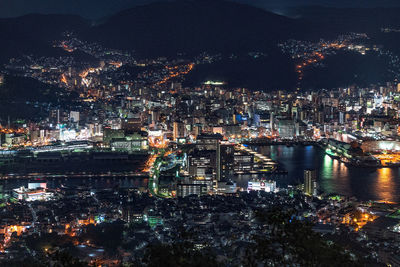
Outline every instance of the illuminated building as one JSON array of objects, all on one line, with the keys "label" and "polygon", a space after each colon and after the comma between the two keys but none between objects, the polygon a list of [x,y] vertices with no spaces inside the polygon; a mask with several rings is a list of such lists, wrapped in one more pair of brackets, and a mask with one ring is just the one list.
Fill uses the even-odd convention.
[{"label": "illuminated building", "polygon": [[200,151],[196,151],[190,154],[188,157],[189,174],[193,176],[200,177],[207,177],[212,176],[213,173],[216,165],[216,156],[215,151],[209,150],[204,150]]},{"label": "illuminated building", "polygon": [[240,151],[235,151],[234,156],[234,169],[235,173],[237,173],[244,172],[244,173],[252,171],[254,166],[254,155],[252,154],[247,154]]},{"label": "illuminated building", "polygon": [[0,133],[0,144],[3,145],[19,145],[23,144],[26,139],[26,136],[22,134],[14,133]]},{"label": "illuminated building", "polygon": [[138,117],[134,117],[136,118],[128,118],[124,120],[122,120],[121,128],[125,130],[132,131],[137,131],[141,129],[142,123],[141,119]]},{"label": "illuminated building", "polygon": [[316,170],[304,170],[304,193],[309,195],[316,196],[317,194],[317,180],[316,182],[317,177]]},{"label": "illuminated building", "polygon": [[104,131],[103,139],[103,143],[105,146],[109,146],[111,142],[112,139],[117,139],[126,137],[125,136],[125,131],[121,129],[115,129],[105,128]]},{"label": "illuminated building", "polygon": [[364,152],[376,153],[387,152],[394,152],[399,153],[400,151],[400,142],[398,141],[366,141],[364,142],[363,142],[361,147]]},{"label": "illuminated building", "polygon": [[144,221],[148,223],[149,226],[153,228],[154,227],[156,227],[158,225],[162,225],[163,223],[163,219],[158,216],[153,216],[148,214],[144,214],[143,219]]},{"label": "illuminated building", "polygon": [[177,196],[180,197],[185,197],[191,195],[199,195],[197,196],[205,195],[208,193],[207,190],[207,185],[205,184],[197,184],[191,183],[193,184],[178,184],[177,187]]},{"label": "illuminated building", "polygon": [[72,111],[71,110],[70,115],[69,117],[71,122],[75,122],[76,123],[80,121],[80,113],[77,111]]},{"label": "illuminated building", "polygon": [[129,202],[122,207],[122,218],[125,222],[130,223],[141,223],[143,220],[143,208],[144,207],[132,205],[134,204]]},{"label": "illuminated building", "polygon": [[264,112],[259,114],[259,122],[261,123],[258,125],[269,129],[273,129],[273,113]]},{"label": "illuminated building", "polygon": [[194,184],[202,184],[207,186],[207,193],[211,192],[213,190],[214,186],[214,182],[212,178],[213,177],[204,177],[206,178],[200,177],[198,177],[192,180],[193,185]]},{"label": "illuminated building", "polygon": [[241,126],[239,125],[224,125],[224,131],[226,136],[230,136],[230,137],[234,135],[240,135],[241,133]]},{"label": "illuminated building", "polygon": [[40,179],[36,180],[33,180],[28,183],[28,188],[29,190],[33,190],[41,188],[43,189],[47,189],[47,182],[43,180],[39,180]]},{"label": "illuminated building", "polygon": [[277,192],[276,181],[260,179],[253,179],[248,182],[248,186],[247,191],[258,191],[273,192]]},{"label": "illuminated building", "polygon": [[238,188],[236,183],[232,181],[226,181],[224,182],[218,182],[218,186],[217,189],[218,193],[223,194],[232,194],[236,193]]},{"label": "illuminated building", "polygon": [[61,127],[60,132],[59,140],[65,141],[69,141],[76,140],[77,138],[77,134],[76,130],[72,129],[68,129],[62,128]]},{"label": "illuminated building", "polygon": [[49,192],[46,192],[46,190],[41,188],[35,189],[28,189],[24,187],[23,187],[18,188],[13,190],[13,195],[16,199],[20,200],[31,201],[35,201],[37,200],[44,201],[54,196],[54,194]]},{"label": "illuminated building", "polygon": [[41,180],[33,180],[28,183],[28,188],[24,187],[17,188],[13,190],[13,196],[19,200],[32,201],[40,200],[42,201],[47,200],[55,195],[52,193],[46,192],[47,187],[47,183],[45,181]]},{"label": "illuminated building", "polygon": [[200,150],[216,150],[217,148],[218,143],[223,139],[223,136],[220,134],[202,134],[197,137],[196,148]]},{"label": "illuminated building", "polygon": [[189,174],[193,176],[200,177],[207,177],[209,178],[218,173],[220,162],[219,154],[220,140],[222,140],[222,135],[218,134],[212,135],[203,134],[198,136],[194,152],[189,154],[188,158],[188,162]]},{"label": "illuminated building", "polygon": [[186,137],[186,130],[183,123],[175,121],[174,123],[173,121],[173,140],[176,141],[180,137]]},{"label": "illuminated building", "polygon": [[234,158],[235,149],[234,145],[230,144],[218,144],[217,149],[217,181],[225,180],[230,178],[232,177],[234,173],[235,157]]},{"label": "illuminated building", "polygon": [[110,147],[111,147],[113,151],[123,151],[128,152],[139,151],[143,151],[148,150],[148,140],[147,133],[145,132],[135,132],[130,135],[128,135],[123,138],[113,138],[110,143]]},{"label": "illuminated building", "polygon": [[344,118],[344,114],[345,113],[341,112],[339,114],[339,124],[344,124],[345,120]]},{"label": "illuminated building", "polygon": [[283,120],[279,120],[278,124],[278,128],[279,136],[284,139],[290,139],[294,137],[295,133],[295,124],[293,120],[285,119]]},{"label": "illuminated building", "polygon": [[226,83],[222,81],[214,81],[210,80],[205,82],[202,84],[207,85],[223,85]]}]

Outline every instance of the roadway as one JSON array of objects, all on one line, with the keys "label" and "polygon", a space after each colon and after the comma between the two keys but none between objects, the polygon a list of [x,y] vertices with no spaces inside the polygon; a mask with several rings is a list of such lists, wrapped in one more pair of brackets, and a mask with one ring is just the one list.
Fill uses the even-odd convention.
[{"label": "roadway", "polygon": [[[161,173],[165,171],[170,170],[178,166],[178,162],[177,162],[175,153],[169,153],[164,150],[166,149],[159,149],[161,150],[156,150],[157,156],[157,157],[154,162],[153,165],[149,170],[150,176],[148,184],[148,189],[151,195],[162,198],[172,198],[172,196],[170,195],[161,194],[159,191],[159,178]],[[167,163],[166,164],[165,159],[167,159]]]}]

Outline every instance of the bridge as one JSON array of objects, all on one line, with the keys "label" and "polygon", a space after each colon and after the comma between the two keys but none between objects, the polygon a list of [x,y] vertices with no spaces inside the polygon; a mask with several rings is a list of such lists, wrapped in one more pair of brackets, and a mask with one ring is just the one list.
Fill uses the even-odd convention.
[{"label": "bridge", "polygon": [[317,145],[317,141],[312,141],[306,140],[308,141],[292,140],[275,140],[267,138],[254,138],[256,139],[246,140],[241,142],[242,144],[247,145],[269,146],[272,145]]}]

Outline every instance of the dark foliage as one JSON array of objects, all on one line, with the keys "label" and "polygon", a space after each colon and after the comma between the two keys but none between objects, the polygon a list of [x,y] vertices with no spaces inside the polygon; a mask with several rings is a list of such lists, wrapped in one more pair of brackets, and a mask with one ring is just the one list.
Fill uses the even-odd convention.
[{"label": "dark foliage", "polygon": [[106,223],[95,226],[96,225],[89,225],[84,229],[84,233],[80,237],[81,242],[85,242],[89,241],[91,244],[99,246],[104,247],[106,253],[112,256],[117,254],[118,247],[122,244],[123,238],[122,238],[124,227],[123,223],[114,222],[116,223]]},{"label": "dark foliage", "polygon": [[243,56],[236,59],[225,59],[211,64],[196,66],[194,70],[186,77],[185,85],[192,86],[196,86],[208,80],[225,81],[230,88],[238,88],[243,87],[255,90],[293,90],[296,85],[296,77],[294,64],[291,59],[284,55],[279,51],[273,51],[264,57],[254,58],[247,56]]},{"label": "dark foliage", "polygon": [[194,267],[208,266],[212,267],[221,265],[216,261],[215,255],[211,251],[206,249],[200,251],[195,249],[193,244],[189,242],[184,242],[171,245],[159,244],[149,246],[144,256],[143,263],[150,267],[164,266],[168,267],[179,266],[192,266]]},{"label": "dark foliage", "polygon": [[119,13],[109,19],[103,24],[95,27],[86,34],[92,41],[99,40],[106,46],[123,49],[133,49],[145,56],[165,55],[175,55],[179,52],[196,54],[203,51],[222,51],[226,52],[264,50],[274,45],[277,41],[298,36],[304,28],[301,21],[297,21],[246,5],[225,1],[214,1],[177,1],[165,3],[156,3],[127,10]]},{"label": "dark foliage", "polygon": [[17,119],[21,119],[37,120],[44,116],[48,115],[46,108],[50,105],[53,106],[57,106],[66,105],[78,97],[75,93],[67,93],[64,89],[43,83],[31,78],[12,76],[6,76],[4,84],[0,85],[0,122],[6,122],[9,115],[11,120]]},{"label": "dark foliage", "polygon": [[380,57],[373,53],[369,53],[364,56],[358,53],[348,52],[341,52],[336,55],[327,57],[323,62],[324,66],[322,67],[317,66],[305,70],[305,74],[302,83],[302,88],[307,89],[319,89],[323,88],[328,89],[350,86],[354,85],[359,86],[369,86],[372,84],[378,84],[384,81],[391,81],[394,77],[388,71],[388,64],[387,59]]}]

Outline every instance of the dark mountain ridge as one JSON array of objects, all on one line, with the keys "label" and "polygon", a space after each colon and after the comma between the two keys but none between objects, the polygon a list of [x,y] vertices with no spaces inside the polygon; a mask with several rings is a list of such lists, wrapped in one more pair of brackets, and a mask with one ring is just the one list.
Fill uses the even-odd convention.
[{"label": "dark mountain ridge", "polygon": [[223,51],[227,52],[259,50],[264,50],[269,48],[278,41],[300,36],[302,29],[300,21],[271,13],[261,9],[238,3],[216,0],[218,1],[182,1],[154,3],[149,5],[136,7],[119,13],[111,17],[103,24],[91,28],[88,34],[90,40],[100,40],[105,46],[123,49],[135,49],[139,54],[150,55],[156,54],[161,55],[177,54],[177,52],[190,53],[197,53],[201,51]]},{"label": "dark mountain ridge", "polygon": [[88,29],[90,25],[88,21],[78,16],[72,15],[50,15],[33,14],[15,18],[0,19],[0,36],[5,36],[0,43],[0,48],[2,52],[0,56],[0,62],[3,62],[12,57],[18,56],[22,54],[51,55],[58,54],[60,53],[51,48],[51,45],[54,40],[60,39],[62,33],[68,30],[76,32],[80,32],[81,30]]},{"label": "dark mountain ridge", "polygon": [[330,8],[314,6],[293,8],[288,15],[302,19],[293,19],[272,13],[265,10],[239,3],[221,0],[180,0],[169,2],[159,2],[132,8],[102,19],[92,26],[91,22],[76,15],[49,15],[33,14],[15,18],[0,19],[0,35],[4,37],[0,45],[1,52],[0,60],[25,53],[37,53],[47,55],[50,51],[50,46],[52,41],[60,38],[62,32],[69,30],[74,31],[80,38],[90,41],[99,42],[106,47],[130,50],[136,50],[139,55],[146,56],[175,55],[179,53],[195,54],[201,51],[218,52],[271,51],[277,42],[291,38],[300,39],[317,39],[323,37],[334,37],[339,33],[352,31],[363,32],[379,32],[381,27],[387,26],[394,27],[400,27],[400,8]]},{"label": "dark mountain ridge", "polygon": [[[400,25],[399,9],[340,9],[316,7],[299,8],[294,11],[302,19],[294,19],[279,15],[248,5],[222,0],[180,0],[168,2],[161,2],[132,8],[103,19],[94,24],[78,16],[70,15],[46,15],[34,14],[16,18],[0,19],[0,36],[4,36],[0,45],[0,63],[6,62],[9,58],[27,54],[39,56],[62,56],[68,53],[61,49],[52,47],[52,42],[61,39],[64,31],[73,31],[80,39],[101,44],[105,47],[132,51],[136,51],[135,57],[143,57],[152,58],[160,56],[175,57],[179,54],[196,57],[200,52],[221,53],[228,59],[231,54],[242,55],[257,51],[266,55],[263,60],[247,59],[240,61],[230,60],[198,67],[189,78],[193,83],[200,82],[206,78],[217,78],[226,79],[232,86],[246,86],[258,88],[294,88],[295,81],[293,60],[288,55],[284,55],[275,44],[288,39],[318,40],[322,38],[336,38],[338,34],[350,32],[362,32],[367,30],[372,35],[371,42],[383,42],[384,46],[396,50],[400,41],[400,34],[396,32],[389,34],[380,32],[381,27],[388,26],[396,28]],[[83,61],[88,61],[83,53],[74,52],[67,55],[81,57]],[[317,74],[330,75],[316,71],[313,72]],[[349,82],[355,80],[350,77]]]},{"label": "dark mountain ridge", "polygon": [[400,27],[400,7],[386,8],[381,7],[375,8],[337,8],[317,6],[305,6],[303,7],[294,7],[286,14],[289,16],[300,17],[308,21],[314,21],[327,26],[332,29],[343,32],[344,31],[348,32],[352,31],[357,32],[374,33],[380,31],[382,27]]}]

